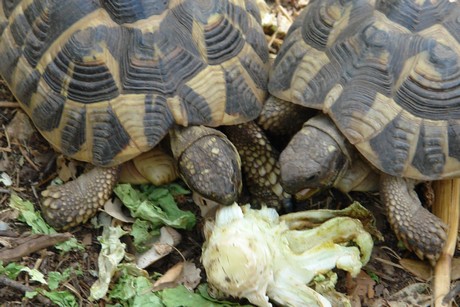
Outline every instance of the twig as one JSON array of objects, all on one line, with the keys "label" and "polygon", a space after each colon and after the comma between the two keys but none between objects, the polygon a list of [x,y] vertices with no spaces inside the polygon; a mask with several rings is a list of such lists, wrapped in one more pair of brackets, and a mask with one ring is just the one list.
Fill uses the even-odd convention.
[{"label": "twig", "polygon": [[281,4],[279,0],[276,0],[275,3],[275,9],[279,11],[283,15],[284,15],[292,25],[293,22],[292,17],[290,15],[286,10]]},{"label": "twig", "polygon": [[11,191],[9,189],[1,188],[0,189],[0,194],[11,194]]},{"label": "twig", "polygon": [[20,106],[18,102],[1,101],[0,102],[0,107],[7,108],[19,108]]},{"label": "twig", "polygon": [[455,299],[455,297],[459,295],[460,291],[460,283],[457,283],[454,288],[452,288],[449,292],[444,298],[442,303],[446,305],[448,304]]},{"label": "twig", "polygon": [[[35,288],[28,286],[22,284],[16,281],[12,280],[7,277],[3,275],[0,275],[0,284],[13,288],[20,291],[24,293],[28,292],[32,292],[35,291]],[[49,299],[45,297],[40,294],[39,293],[36,297],[36,298],[39,302],[47,306],[52,304],[52,303]]]},{"label": "twig", "polygon": [[277,27],[276,31],[273,33],[271,37],[269,43],[268,41],[268,46],[271,47],[277,36],[279,31],[279,27]]},{"label": "twig", "polygon": [[26,160],[32,167],[35,171],[39,172],[40,170],[38,166],[28,157],[27,153],[23,147],[23,146],[20,145],[19,148],[21,153]]}]

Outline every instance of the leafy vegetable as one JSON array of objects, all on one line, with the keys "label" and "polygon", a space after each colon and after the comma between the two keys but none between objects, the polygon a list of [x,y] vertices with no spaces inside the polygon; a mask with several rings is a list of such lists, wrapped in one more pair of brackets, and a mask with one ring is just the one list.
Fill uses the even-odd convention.
[{"label": "leafy vegetable", "polygon": [[130,211],[132,216],[136,218],[130,234],[134,239],[134,246],[138,252],[144,252],[150,248],[151,244],[148,244],[157,239],[161,227],[167,225],[176,228],[189,230],[193,228],[196,222],[195,216],[192,212],[180,210],[174,200],[174,196],[191,193],[177,184],[173,184],[157,187],[150,185],[141,185],[138,190],[134,188],[129,184],[118,184],[114,190],[115,194],[119,197],[122,202]]},{"label": "leafy vegetable", "polygon": [[55,290],[64,282],[65,282],[70,279],[72,275],[79,276],[83,275],[83,273],[81,270],[72,268],[73,267],[69,267],[62,272],[52,271],[48,273],[48,286],[50,290]]},{"label": "leafy vegetable", "polygon": [[125,244],[120,242],[119,238],[127,233],[119,227],[104,226],[102,235],[97,238],[101,244],[101,250],[98,259],[99,274],[98,279],[91,287],[90,299],[95,300],[103,298],[106,294],[112,278],[116,271],[118,265],[125,255]]},{"label": "leafy vegetable", "polygon": [[12,262],[7,265],[8,266],[3,266],[3,262],[1,260],[0,262],[0,275],[5,275],[9,278],[15,280],[20,273],[21,273],[23,268],[25,268],[25,266]]},{"label": "leafy vegetable", "polygon": [[[373,244],[370,234],[366,232],[359,220],[341,216],[331,218],[318,226],[310,229],[290,229],[287,223],[282,221],[274,209],[251,210],[248,206],[240,207],[235,204],[231,206],[219,208],[215,221],[208,221],[205,226],[206,241],[203,248],[202,260],[210,285],[228,295],[247,298],[250,302],[259,306],[270,306],[269,297],[282,306],[331,306],[330,302],[323,296],[308,286],[317,275],[327,273],[336,267],[349,272],[354,276],[359,273],[363,265],[369,260]],[[304,220],[303,216],[296,212],[296,219]],[[327,282],[334,281],[330,278]]]},{"label": "leafy vegetable", "polygon": [[150,222],[154,225],[153,227],[159,228],[165,224],[174,228],[191,230],[195,224],[195,217],[192,212],[184,211],[178,208],[173,196],[172,192],[177,193],[183,192],[177,188],[177,185],[172,185],[161,187],[147,186],[143,186],[144,191],[138,191],[128,184],[120,184],[113,190],[116,194],[129,209],[133,217],[140,218]]},{"label": "leafy vegetable", "polygon": [[20,270],[28,273],[31,278],[32,281],[36,281],[42,284],[47,284],[47,282],[43,273],[42,273],[36,269],[30,269],[29,267],[25,267]]},{"label": "leafy vegetable", "polygon": [[[29,225],[32,229],[32,233],[42,234],[46,234],[48,235],[57,233],[52,227],[47,224],[38,211],[35,211],[34,206],[30,201],[24,200],[17,195],[13,193],[10,198],[10,207],[19,211],[20,215],[19,220]],[[82,250],[84,249],[83,245],[78,242],[76,238],[71,238],[64,242],[56,244],[55,248],[64,252],[75,250]]]},{"label": "leafy vegetable", "polygon": [[152,292],[152,284],[149,278],[142,276],[138,276],[126,274],[127,275],[121,275],[116,285],[110,294],[110,299],[119,299],[123,306],[162,306],[160,298]]},{"label": "leafy vegetable", "polygon": [[76,299],[74,295],[73,295],[68,291],[50,291],[52,292],[46,291],[40,291],[43,295],[47,297],[54,303],[59,306],[71,307],[75,307],[79,306]]}]

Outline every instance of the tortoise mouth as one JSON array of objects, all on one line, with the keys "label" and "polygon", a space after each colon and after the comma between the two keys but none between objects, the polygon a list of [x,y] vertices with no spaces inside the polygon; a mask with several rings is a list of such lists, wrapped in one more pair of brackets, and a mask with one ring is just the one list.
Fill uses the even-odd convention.
[{"label": "tortoise mouth", "polygon": [[337,172],[323,172],[321,165],[318,164],[311,161],[310,165],[302,167],[301,163],[293,162],[281,163],[281,184],[286,191],[287,192],[294,195],[306,189],[316,189],[320,188],[331,187],[337,177]]}]

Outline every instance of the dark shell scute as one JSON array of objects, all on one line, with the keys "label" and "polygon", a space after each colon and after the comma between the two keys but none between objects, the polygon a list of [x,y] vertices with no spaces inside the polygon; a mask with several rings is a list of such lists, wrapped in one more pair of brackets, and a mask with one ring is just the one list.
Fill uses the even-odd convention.
[{"label": "dark shell scute", "polygon": [[395,102],[414,115],[418,117],[436,120],[460,119],[460,69],[459,56],[448,47],[435,42],[427,52],[429,52],[427,63],[432,68],[432,72],[419,71],[416,67],[396,92],[394,98]]},{"label": "dark shell scute", "polygon": [[[275,58],[275,63],[270,75],[268,87],[271,93],[280,92],[289,89],[291,86],[292,82],[295,72],[294,68],[298,66],[308,51],[303,48],[303,46],[300,46],[296,39],[290,39],[289,41],[285,41],[279,55]],[[294,34],[290,37],[293,38]]]},{"label": "dark shell scute", "polygon": [[41,76],[39,72],[35,70],[36,71],[33,71],[19,82],[17,85],[16,90],[17,92],[16,97],[20,102],[22,104],[29,107],[30,103],[31,97],[36,90],[40,81]]},{"label": "dark shell scute", "polygon": [[242,39],[242,35],[239,29],[235,28],[229,20],[225,18],[222,18],[219,23],[215,24],[207,30],[205,27],[204,35],[208,60],[210,65],[216,65],[224,62],[232,58],[240,52],[244,45],[244,40]]},{"label": "dark shell scute", "polygon": [[457,5],[449,1],[423,1],[422,5],[412,0],[391,1],[381,0],[377,2],[376,8],[386,15],[391,20],[403,26],[413,32],[419,32],[441,22],[450,11],[457,9]]},{"label": "dark shell scute", "polygon": [[43,131],[50,131],[58,127],[60,122],[64,107],[65,101],[65,97],[52,91],[47,94],[47,95],[44,101],[38,105],[33,111],[32,117],[36,126]]},{"label": "dark shell scute", "polygon": [[93,162],[95,165],[102,166],[110,164],[113,160],[115,156],[119,154],[130,142],[130,137],[111,107],[109,106],[107,109],[99,110],[92,112],[89,119],[91,123],[95,123],[92,125],[93,133]]},{"label": "dark shell scute", "polygon": [[460,146],[457,144],[460,144],[460,121],[450,120],[448,122],[448,152],[448,156],[454,158],[459,161],[460,161]]},{"label": "dark shell scute", "polygon": [[150,94],[151,95],[146,95],[145,102],[145,113],[143,121],[144,131],[144,135],[146,136],[148,144],[152,147],[159,143],[173,124],[174,120],[172,115],[168,107],[165,97],[162,95],[158,95],[154,96]]},{"label": "dark shell scute", "polygon": [[86,139],[86,117],[87,115],[86,108],[81,108],[77,109],[73,108],[66,111],[65,122],[66,123],[62,130],[61,139],[61,149],[64,154],[71,156],[81,150],[81,146],[85,143]]},{"label": "dark shell scute", "polygon": [[[52,9],[49,5],[52,4],[49,2],[36,1],[23,13],[26,17],[31,25],[31,28],[27,35],[24,48],[24,56],[31,67],[35,68],[38,62],[45,51],[49,47],[50,41],[48,41],[48,36],[53,35],[51,32],[51,28],[49,22],[49,15]],[[44,5],[48,3],[48,6]]]},{"label": "dark shell scute", "polygon": [[259,24],[261,23],[261,18],[260,13],[255,1],[251,1],[245,0],[245,5],[246,11],[252,15]]},{"label": "dark shell scute", "polygon": [[112,74],[104,54],[104,49],[106,45],[109,50],[118,50],[112,45],[117,43],[110,39],[111,35],[107,28],[101,26],[96,28],[88,28],[77,32],[73,34],[54,59],[47,67],[43,77],[46,82],[55,92],[60,93],[65,90],[68,98],[78,102],[87,103],[93,103],[113,99],[119,95],[119,91]]},{"label": "dark shell scute", "polygon": [[255,28],[250,28],[246,33],[246,40],[252,47],[264,63],[267,63],[269,59],[269,53],[267,48],[266,47],[266,39],[264,35],[260,32],[254,29]]},{"label": "dark shell scute", "polygon": [[[236,68],[232,68],[225,71],[226,91],[226,99],[227,103],[225,112],[228,114],[237,114],[238,112],[242,115],[247,118],[254,119],[259,114],[262,107],[253,92],[249,87],[242,74]],[[256,104],[260,106],[260,108],[255,108]]]},{"label": "dark shell scute", "polygon": [[186,109],[186,112],[188,116],[188,123],[194,125],[204,123],[211,122],[212,118],[211,110],[210,109],[205,98],[196,92],[190,87],[186,85],[183,85],[178,88],[177,93]]},{"label": "dark shell scute", "polygon": [[457,41],[460,41],[460,7],[455,7],[451,12],[444,20],[443,25],[449,32]]},{"label": "dark shell scute", "polygon": [[159,15],[168,8],[169,0],[157,0],[153,1],[133,0],[107,0],[105,1],[101,1],[103,7],[109,14],[114,21],[119,24],[129,23],[133,23],[139,20],[145,19],[153,15]]},{"label": "dark shell scute", "polygon": [[370,146],[377,155],[382,169],[387,173],[394,176],[400,176],[403,174],[409,154],[410,147],[409,140],[409,136],[415,134],[414,128],[411,123],[404,120],[401,116],[397,116],[394,120],[389,123],[377,136],[370,140]]},{"label": "dark shell scute", "polygon": [[422,174],[428,178],[439,178],[439,175],[442,174],[446,160],[442,145],[443,137],[443,130],[437,127],[427,127],[423,124],[420,130],[415,153],[411,164]]}]

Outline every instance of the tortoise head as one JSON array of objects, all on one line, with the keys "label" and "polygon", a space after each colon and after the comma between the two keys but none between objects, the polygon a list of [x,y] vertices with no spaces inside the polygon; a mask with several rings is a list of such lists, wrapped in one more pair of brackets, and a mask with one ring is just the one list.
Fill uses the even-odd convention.
[{"label": "tortoise head", "polygon": [[177,160],[179,172],[181,177],[192,191],[196,192],[203,198],[213,201],[222,205],[230,205],[236,201],[242,188],[241,162],[237,150],[224,134],[214,129],[202,126],[192,126],[185,128],[178,128],[171,131],[171,148],[174,156]]},{"label": "tortoise head", "polygon": [[344,170],[348,169],[349,161],[345,146],[344,138],[337,129],[328,117],[321,115],[313,118],[306,122],[301,130],[295,135],[281,154],[280,159],[282,184],[287,192],[294,194],[304,189],[313,188],[332,187],[340,177],[340,175]]}]

